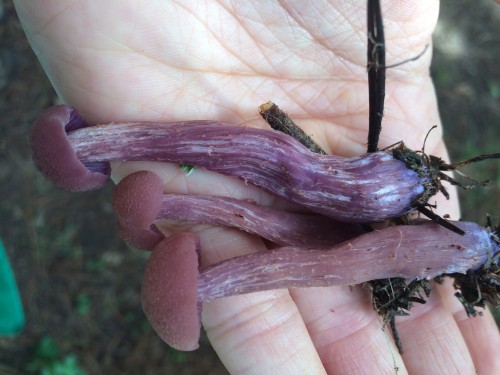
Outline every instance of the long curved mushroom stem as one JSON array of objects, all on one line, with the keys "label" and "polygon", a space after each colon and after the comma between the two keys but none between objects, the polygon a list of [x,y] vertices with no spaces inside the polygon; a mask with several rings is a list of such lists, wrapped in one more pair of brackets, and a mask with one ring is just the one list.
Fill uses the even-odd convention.
[{"label": "long curved mushroom stem", "polygon": [[170,221],[233,227],[255,234],[276,244],[296,246],[307,248],[330,246],[354,237],[364,232],[360,225],[341,223],[320,215],[288,212],[258,205],[252,202],[222,197],[194,195],[163,194],[163,181],[154,173],[147,171],[138,171],[121,180],[114,191],[113,201],[121,237],[132,247],[143,249],[152,249],[162,238],[156,225],[161,225],[164,220]]},{"label": "long curved mushroom stem", "polygon": [[[81,187],[72,175],[69,181],[64,175],[67,167],[71,172],[75,168],[85,166],[93,171],[108,165],[110,161],[154,160],[193,165],[224,174],[236,176],[276,195],[314,211],[344,222],[372,222],[401,216],[410,211],[416,203],[426,202],[429,196],[437,192],[432,175],[425,166],[419,166],[418,173],[408,168],[406,164],[395,158],[391,152],[382,151],[357,157],[348,158],[316,154],[308,150],[293,138],[280,132],[235,126],[213,121],[192,121],[176,123],[124,123],[87,127],[69,131],[66,138],[64,128],[69,119],[76,116],[74,110],[66,106],[57,106],[46,111],[34,124],[31,135],[31,143],[35,162],[42,171],[57,184],[78,191],[88,187],[84,182]],[[59,147],[65,149],[64,164],[51,150]],[[55,140],[49,141],[54,134],[59,134]],[[103,171],[102,178],[106,178],[108,171]]]},{"label": "long curved mushroom stem", "polygon": [[[434,223],[426,223],[392,227],[367,233],[326,250],[307,250],[289,247],[246,255],[230,259],[201,270],[199,285],[199,299],[206,300],[270,289],[301,287],[361,284],[371,280],[400,277],[406,279],[430,279],[443,274],[464,273],[470,269],[477,269],[500,250],[499,246],[490,237],[487,231],[474,223],[454,222],[466,232],[466,236],[460,236]],[[369,267],[360,267],[360,264],[369,264]]]},{"label": "long curved mushroom stem", "polygon": [[[200,248],[195,235],[188,233],[177,234],[163,240],[154,248],[146,266],[142,288],[142,301],[144,309],[154,328],[168,344],[180,350],[193,350],[198,346],[201,306],[201,302],[224,297],[272,289],[360,284],[370,280],[397,277],[408,279],[429,279],[444,274],[463,274],[498,261],[499,245],[489,231],[473,223],[459,222],[454,223],[466,232],[466,236],[460,236],[432,222],[422,224],[393,227],[367,233],[326,250],[308,250],[292,247],[286,247],[266,252],[259,252],[229,259],[200,270],[198,255]],[[500,296],[500,286],[496,284],[496,297]]]}]

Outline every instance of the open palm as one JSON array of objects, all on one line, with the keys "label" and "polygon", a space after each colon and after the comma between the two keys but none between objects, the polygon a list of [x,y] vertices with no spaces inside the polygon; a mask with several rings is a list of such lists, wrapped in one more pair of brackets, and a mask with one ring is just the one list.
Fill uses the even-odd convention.
[{"label": "open palm", "polygon": [[[16,0],[16,6],[31,43],[58,93],[65,103],[75,106],[91,123],[143,120],[158,121],[213,119],[249,126],[266,127],[257,110],[260,104],[272,99],[328,152],[340,155],[362,154],[366,148],[368,108],[368,93],[366,77],[366,1],[322,1],[108,1]],[[472,373],[475,365],[478,371],[490,372],[496,358],[492,349],[500,344],[491,315],[467,321],[447,286],[438,290],[426,305],[415,308],[409,318],[398,320],[402,341],[407,353],[400,357],[395,351],[372,308],[367,292],[360,288],[338,287],[272,291],[214,301],[204,304],[203,323],[212,344],[231,373],[313,373],[387,373],[397,366],[401,373]],[[417,60],[388,70],[385,116],[380,148],[402,140],[412,148],[419,149],[429,128],[440,121],[429,71],[431,55],[429,51]],[[438,12],[438,0],[383,1],[388,65],[416,56],[430,43]],[[252,199],[267,205],[286,204],[235,179],[200,170],[187,177],[174,164],[133,162],[113,165],[113,174],[116,181],[135,170],[148,169],[163,177],[166,192],[202,193]],[[200,225],[189,228],[200,235],[205,265],[230,256],[266,249],[261,239],[237,231]],[[426,151],[445,158],[446,152],[437,130],[427,141]],[[454,194],[451,202],[441,204],[442,212],[457,218],[458,208]]]}]

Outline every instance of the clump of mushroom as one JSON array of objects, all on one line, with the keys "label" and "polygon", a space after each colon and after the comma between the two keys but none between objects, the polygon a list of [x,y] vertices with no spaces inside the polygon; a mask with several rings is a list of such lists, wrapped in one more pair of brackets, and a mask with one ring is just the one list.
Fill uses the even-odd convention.
[{"label": "clump of mushroom", "polygon": [[[499,302],[498,240],[494,232],[471,223],[450,222],[457,234],[431,222],[393,227],[362,234],[362,228],[356,224],[340,224],[336,220],[348,223],[366,223],[401,217],[441,189],[436,169],[430,168],[418,154],[399,147],[392,152],[380,151],[352,158],[315,154],[294,139],[280,132],[238,127],[213,121],[193,121],[178,123],[130,123],[89,126],[72,107],[56,106],[45,111],[35,123],[30,136],[35,164],[50,179],[59,186],[76,191],[100,188],[109,181],[111,161],[142,160],[165,161],[193,165],[240,178],[306,209],[308,213],[292,213],[259,206],[254,203],[219,197],[164,194],[162,181],[150,172],[139,172],[121,180],[113,197],[120,233],[130,246],[153,250],[145,273],[142,293],[144,309],[158,333],[168,343],[179,350],[192,350],[197,347],[202,302],[211,299],[277,288],[360,284],[370,280],[387,278],[428,279],[444,274],[454,275],[458,288],[465,289],[462,297],[469,306],[483,306],[485,300]],[[199,242],[193,234],[175,234],[166,239],[156,225],[163,220],[169,220],[230,226],[255,234],[283,247],[265,252],[237,257],[199,270]],[[368,269],[358,264],[371,264]],[[477,286],[481,292],[472,291]]]}]

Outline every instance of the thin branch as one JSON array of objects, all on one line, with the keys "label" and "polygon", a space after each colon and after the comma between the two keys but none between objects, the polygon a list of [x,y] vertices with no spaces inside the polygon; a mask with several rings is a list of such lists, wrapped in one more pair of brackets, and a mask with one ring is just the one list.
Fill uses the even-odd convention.
[{"label": "thin branch", "polygon": [[276,130],[291,136],[310,150],[315,153],[326,155],[326,152],[318,145],[297,125],[293,121],[288,115],[284,112],[273,102],[269,101],[259,107],[259,112],[265,121],[270,125],[272,129]]},{"label": "thin branch", "polygon": [[379,137],[381,131],[384,106],[385,92],[385,44],[383,24],[380,5],[378,0],[368,0],[368,46],[367,50],[368,64],[369,104],[369,128],[367,152],[377,152]]}]

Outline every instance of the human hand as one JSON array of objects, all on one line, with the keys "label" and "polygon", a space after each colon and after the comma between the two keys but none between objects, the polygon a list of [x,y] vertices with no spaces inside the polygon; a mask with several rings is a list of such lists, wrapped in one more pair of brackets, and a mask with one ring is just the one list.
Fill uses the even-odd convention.
[{"label": "human hand", "polygon": [[[97,1],[70,3],[56,0],[40,2],[17,0],[16,6],[33,47],[59,94],[66,103],[74,106],[92,123],[142,120],[157,121],[213,119],[249,126],[265,127],[258,114],[257,106],[272,99],[328,152],[340,155],[356,155],[365,152],[368,111],[368,92],[366,78],[366,1],[349,4],[340,1],[279,3],[274,1],[252,2],[167,2]],[[203,325],[214,347],[230,373],[335,373],[392,372],[395,365],[404,373],[472,373],[475,365],[478,372],[491,373],[500,341],[497,330],[489,313],[480,318],[466,319],[462,308],[455,300],[448,286],[438,288],[426,305],[416,306],[409,317],[396,320],[406,353],[401,358],[383,331],[365,289],[343,287],[265,292],[213,301],[203,306]],[[421,149],[427,130],[440,120],[429,74],[430,52],[415,61],[387,71],[386,104],[380,148],[402,140],[412,149]],[[383,2],[388,65],[416,56],[428,43],[437,18],[438,1],[404,0]],[[200,170],[186,178],[176,165],[157,163],[125,163],[112,165],[115,181],[137,170],[148,169],[163,177],[166,192],[223,195],[238,198],[249,198],[265,205],[276,206],[284,203],[236,180]],[[203,226],[189,228],[200,236],[204,265],[237,255],[267,249],[261,239],[233,230]],[[445,149],[438,132],[433,132],[426,145],[427,153],[445,157]],[[441,212],[458,218],[458,206],[454,194],[450,202],[439,202]]]}]

